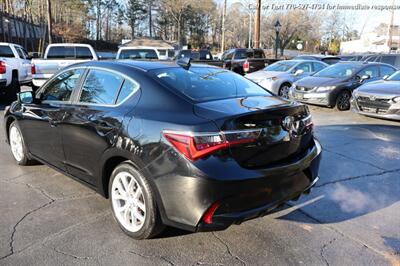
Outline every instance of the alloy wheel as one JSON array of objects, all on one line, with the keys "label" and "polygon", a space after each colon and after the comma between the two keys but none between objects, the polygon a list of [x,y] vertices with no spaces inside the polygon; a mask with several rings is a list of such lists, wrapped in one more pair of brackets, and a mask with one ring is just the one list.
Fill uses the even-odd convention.
[{"label": "alloy wheel", "polygon": [[283,85],[285,86],[282,86],[279,92],[279,96],[284,97],[282,98],[288,99],[289,97],[289,88],[290,90],[289,86]]},{"label": "alloy wheel", "polygon": [[346,92],[342,92],[338,97],[337,102],[337,106],[339,110],[348,110],[350,107],[350,94]]},{"label": "alloy wheel", "polygon": [[23,142],[21,134],[18,128],[15,125],[10,128],[9,136],[11,149],[11,150],[15,160],[19,162],[23,160],[24,154]]},{"label": "alloy wheel", "polygon": [[143,226],[145,222],[146,214],[146,206],[144,198],[143,191],[139,183],[133,176],[130,172],[122,171],[116,175],[113,181],[112,185],[111,198],[114,212],[115,216],[123,227],[128,231],[132,232],[136,232],[140,230]]}]

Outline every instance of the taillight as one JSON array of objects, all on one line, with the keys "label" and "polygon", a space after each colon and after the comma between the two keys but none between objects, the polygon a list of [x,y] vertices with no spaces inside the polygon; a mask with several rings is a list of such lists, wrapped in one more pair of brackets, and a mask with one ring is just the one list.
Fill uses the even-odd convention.
[{"label": "taillight", "polygon": [[211,224],[212,222],[212,218],[215,212],[219,206],[219,204],[217,203],[213,203],[210,208],[206,211],[202,218],[204,223],[207,224]]},{"label": "taillight", "polygon": [[5,74],[6,72],[6,63],[4,61],[0,61],[0,74]]},{"label": "taillight", "polygon": [[36,74],[36,71],[35,64],[32,63],[31,66],[31,74]]},{"label": "taillight", "polygon": [[256,129],[254,130],[247,130],[229,131],[214,133],[196,133],[188,132],[190,133],[171,131],[164,131],[163,134],[166,139],[182,154],[188,159],[193,161],[198,159],[218,150],[229,148],[230,146],[235,145],[253,142],[257,140],[261,132],[261,129]]},{"label": "taillight", "polygon": [[243,68],[244,72],[248,72],[250,69],[249,62],[247,61],[245,61],[243,65]]}]

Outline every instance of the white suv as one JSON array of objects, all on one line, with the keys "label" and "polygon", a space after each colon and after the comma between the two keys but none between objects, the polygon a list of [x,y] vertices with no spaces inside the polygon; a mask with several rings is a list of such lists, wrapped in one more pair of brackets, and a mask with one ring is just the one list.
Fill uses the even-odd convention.
[{"label": "white suv", "polygon": [[21,46],[16,44],[8,43],[0,43],[0,99],[6,99],[7,101],[11,101],[15,99],[17,94],[20,90],[20,85],[25,84],[31,83],[32,79],[31,66],[30,58],[28,54],[25,49]]}]

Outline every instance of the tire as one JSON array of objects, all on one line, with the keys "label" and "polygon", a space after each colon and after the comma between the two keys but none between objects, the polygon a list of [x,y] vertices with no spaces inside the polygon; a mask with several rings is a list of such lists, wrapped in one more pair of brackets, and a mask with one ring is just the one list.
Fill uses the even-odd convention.
[{"label": "tire", "polygon": [[348,90],[344,90],[340,92],[337,97],[336,100],[335,106],[337,110],[341,111],[345,111],[350,109],[350,104],[351,94]]},{"label": "tire", "polygon": [[289,90],[291,86],[291,84],[287,83],[283,83],[285,84],[282,84],[279,90],[278,95],[283,98],[288,99],[289,99]]},{"label": "tire", "polygon": [[129,162],[124,162],[117,166],[112,173],[109,182],[109,198],[114,218],[124,232],[129,236],[135,239],[148,239],[162,232],[165,226],[162,224],[156,201],[156,197],[153,189],[145,177],[140,174]]},{"label": "tire", "polygon": [[12,75],[11,83],[10,84],[6,89],[6,99],[8,103],[10,103],[16,100],[17,100],[17,95],[20,91],[20,86],[17,73],[13,72]]},{"label": "tire", "polygon": [[12,154],[14,158],[18,165],[24,165],[22,166],[34,164],[33,163],[34,161],[30,159],[28,150],[26,146],[19,126],[17,122],[15,121],[13,122],[12,122],[8,130],[9,134],[9,141]]}]

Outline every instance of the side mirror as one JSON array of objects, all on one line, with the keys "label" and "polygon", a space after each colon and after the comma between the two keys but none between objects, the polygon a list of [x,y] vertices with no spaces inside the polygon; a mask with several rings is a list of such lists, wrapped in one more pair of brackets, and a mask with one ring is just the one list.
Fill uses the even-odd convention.
[{"label": "side mirror", "polygon": [[385,75],[384,77],[383,75],[383,80],[387,80],[388,79],[390,75]]},{"label": "side mirror", "polygon": [[296,76],[300,75],[304,73],[304,70],[303,69],[299,69],[295,71],[294,75]]},{"label": "side mirror", "polygon": [[18,94],[18,102],[22,104],[29,104],[33,103],[34,99],[34,96],[32,91],[25,91]]}]

